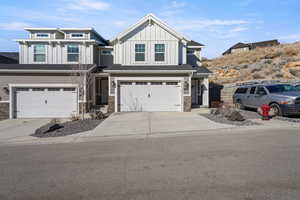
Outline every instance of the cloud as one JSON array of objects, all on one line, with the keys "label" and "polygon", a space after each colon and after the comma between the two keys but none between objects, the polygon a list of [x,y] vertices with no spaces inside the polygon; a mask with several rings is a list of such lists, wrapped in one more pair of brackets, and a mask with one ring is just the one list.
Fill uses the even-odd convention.
[{"label": "cloud", "polygon": [[9,23],[0,23],[0,30],[18,31],[24,31],[22,30],[26,27],[29,27],[30,25],[26,23],[22,22],[11,22]]},{"label": "cloud", "polygon": [[278,37],[280,40],[291,41],[300,41],[300,34],[292,34],[290,35],[289,35]]},{"label": "cloud", "polygon": [[172,0],[170,7],[168,8],[181,8],[186,6],[186,3],[185,2],[173,1]]},{"label": "cloud", "polygon": [[237,33],[238,32],[242,32],[248,30],[248,28],[244,27],[237,27],[235,28],[230,30],[230,32]]},{"label": "cloud", "polygon": [[188,22],[187,24],[185,20],[180,21],[176,20],[177,21],[172,23],[175,24],[176,24],[177,28],[183,30],[197,29],[201,29],[213,27],[217,27],[222,26],[222,27],[226,26],[241,25],[247,24],[250,22],[243,20],[227,20],[213,19],[215,20],[208,19],[204,19],[202,20],[188,20]]},{"label": "cloud", "polygon": [[110,4],[102,1],[94,0],[81,0],[77,1],[74,1],[68,4],[66,8],[70,10],[108,10],[110,8]]},{"label": "cloud", "polygon": [[129,23],[127,21],[121,20],[116,20],[118,21],[114,21],[111,23],[118,27],[123,27],[128,26]]}]

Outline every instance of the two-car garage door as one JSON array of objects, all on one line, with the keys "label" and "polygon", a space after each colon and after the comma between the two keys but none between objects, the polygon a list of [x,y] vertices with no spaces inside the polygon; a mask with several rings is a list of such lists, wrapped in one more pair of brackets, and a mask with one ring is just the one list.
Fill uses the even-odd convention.
[{"label": "two-car garage door", "polygon": [[182,111],[182,88],[180,82],[172,81],[165,82],[155,81],[121,81],[119,91],[119,104],[121,112],[140,111]]},{"label": "two-car garage door", "polygon": [[55,118],[53,117],[62,118],[70,117],[72,113],[75,114],[77,113],[77,92],[75,88],[66,88],[50,87],[46,88],[40,87],[24,87],[20,88],[14,88],[14,105],[13,112],[15,118]]}]

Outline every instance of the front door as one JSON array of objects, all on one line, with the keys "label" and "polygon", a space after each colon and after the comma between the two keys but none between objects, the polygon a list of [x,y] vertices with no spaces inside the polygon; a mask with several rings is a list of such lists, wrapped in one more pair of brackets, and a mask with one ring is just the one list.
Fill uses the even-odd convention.
[{"label": "front door", "polygon": [[191,88],[192,96],[192,105],[202,105],[202,97],[203,89],[201,83],[202,81],[199,79],[192,79],[192,84]]},{"label": "front door", "polygon": [[108,104],[108,79],[106,78],[97,78],[96,81],[96,105],[104,105]]}]

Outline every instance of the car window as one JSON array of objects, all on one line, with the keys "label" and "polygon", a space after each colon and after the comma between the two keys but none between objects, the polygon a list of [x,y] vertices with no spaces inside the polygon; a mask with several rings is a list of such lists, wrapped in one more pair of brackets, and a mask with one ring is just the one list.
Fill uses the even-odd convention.
[{"label": "car window", "polygon": [[243,94],[247,93],[248,88],[238,88],[235,93],[236,94]]},{"label": "car window", "polygon": [[262,87],[258,87],[256,93],[257,94],[267,94],[265,89]]},{"label": "car window", "polygon": [[267,86],[268,91],[271,93],[277,93],[286,92],[297,91],[297,90],[294,86],[287,84],[279,84],[277,85],[273,85]]},{"label": "car window", "polygon": [[254,94],[255,92],[256,87],[252,87],[250,91],[250,94]]},{"label": "car window", "polygon": [[299,92],[300,90],[300,85],[298,85],[296,86],[295,87]]}]

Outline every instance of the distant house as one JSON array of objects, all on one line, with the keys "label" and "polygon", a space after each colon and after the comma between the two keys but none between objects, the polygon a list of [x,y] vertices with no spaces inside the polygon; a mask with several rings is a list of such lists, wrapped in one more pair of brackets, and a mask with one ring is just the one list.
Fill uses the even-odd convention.
[{"label": "distant house", "polygon": [[0,63],[3,64],[18,64],[19,62],[19,53],[17,52],[0,52]]},{"label": "distant house", "polygon": [[279,40],[270,40],[268,41],[264,41],[252,43],[242,43],[240,42],[236,44],[224,52],[223,55],[231,54],[234,53],[238,52],[249,51],[255,49],[259,47],[269,47],[279,45],[281,44],[277,41]]}]

